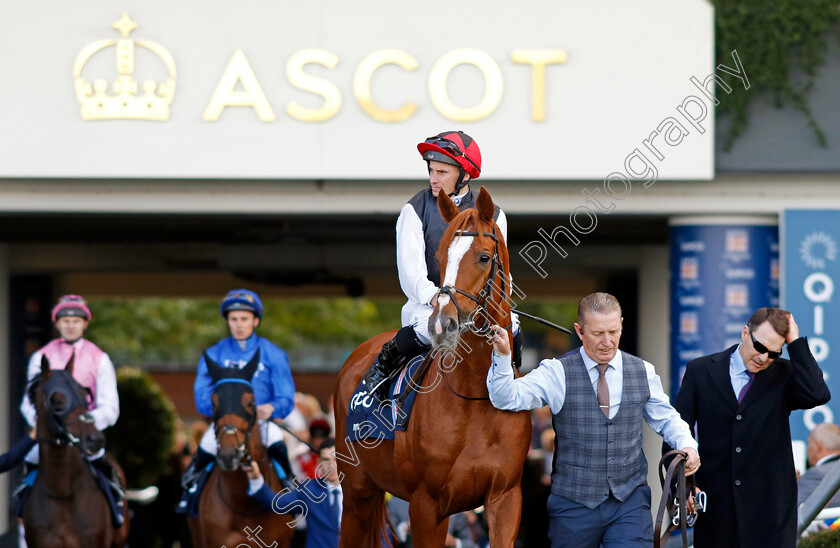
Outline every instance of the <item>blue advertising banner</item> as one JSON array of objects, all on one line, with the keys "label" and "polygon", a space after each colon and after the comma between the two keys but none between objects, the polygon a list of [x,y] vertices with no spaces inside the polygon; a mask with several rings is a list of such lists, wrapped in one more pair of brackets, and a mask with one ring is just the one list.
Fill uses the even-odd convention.
[{"label": "blue advertising banner", "polygon": [[676,396],[687,363],[695,358],[720,351],[739,342],[742,329],[755,309],[767,306],[779,306],[779,258],[778,229],[775,224],[714,224],[712,219],[706,224],[690,219],[673,221],[670,230],[671,314],[671,395]]},{"label": "blue advertising banner", "polygon": [[785,210],[781,218],[781,226],[783,249],[783,307],[792,313],[800,329],[800,334],[807,337],[812,353],[825,374],[826,381],[832,393],[832,402],[807,411],[795,411],[790,418],[792,439],[806,441],[811,429],[820,422],[835,422],[834,408],[840,393],[840,379],[834,380],[831,374],[836,367],[837,357],[831,350],[831,345],[840,339],[840,307],[833,298],[836,280],[840,280],[840,265],[837,260],[840,237],[840,210]]}]

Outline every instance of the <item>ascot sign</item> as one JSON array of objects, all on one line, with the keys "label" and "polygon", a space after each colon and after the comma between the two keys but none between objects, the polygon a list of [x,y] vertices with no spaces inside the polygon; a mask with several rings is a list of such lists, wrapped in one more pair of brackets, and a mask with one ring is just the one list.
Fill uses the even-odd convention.
[{"label": "ascot sign", "polygon": [[[423,175],[423,165],[417,162],[416,142],[445,130],[463,130],[481,143],[483,181],[600,180],[640,141],[649,136],[651,123],[669,115],[685,98],[686,76],[714,70],[713,7],[704,0],[604,0],[596,9],[582,0],[521,0],[514,11],[502,0],[424,5],[384,0],[314,0],[296,3],[254,0],[245,8],[225,0],[205,0],[198,11],[192,3],[146,0],[116,12],[111,0],[86,0],[85,11],[60,0],[14,2],[0,20],[0,33],[8,43],[30,44],[35,28],[58,28],[38,47],[0,49],[0,65],[10,77],[0,80],[1,150],[8,151],[0,165],[0,178],[96,178],[327,180],[403,180]],[[658,175],[660,180],[710,180],[714,173],[713,127],[693,133],[672,151]],[[50,162],[44,162],[39,151],[50,150]]]},{"label": "ascot sign", "polygon": [[[171,53],[161,45],[153,42],[129,39],[129,34],[139,26],[125,13],[112,25],[123,37],[118,40],[99,40],[84,47],[77,57],[74,69],[76,90],[83,120],[133,119],[167,121],[175,89],[176,67]],[[447,52],[431,67],[428,84],[430,98],[438,113],[455,122],[474,122],[489,117],[501,103],[503,92],[503,77],[500,67],[490,55],[478,49],[461,48]],[[293,101],[288,103],[285,110],[289,117],[302,122],[316,123],[329,120],[338,114],[342,105],[342,91],[334,82],[306,73],[305,66],[313,64],[333,69],[339,64],[339,57],[333,52],[323,49],[304,49],[294,53],[287,62],[286,73],[289,82],[296,88],[320,96],[324,104],[318,108],[310,108]],[[274,122],[278,118],[245,54],[240,48],[234,54],[223,74],[201,118],[207,122],[216,122],[227,107],[248,107],[253,109],[261,122]],[[362,110],[373,120],[386,123],[402,122],[410,119],[417,109],[417,104],[409,101],[394,109],[383,108],[374,101],[371,82],[376,71],[387,65],[395,65],[408,72],[417,70],[420,63],[409,53],[399,49],[380,49],[369,54],[359,64],[353,77],[353,93]],[[531,66],[531,120],[542,123],[546,118],[546,67],[566,63],[567,55],[564,50],[546,49],[516,49],[511,52],[511,62]],[[449,96],[447,85],[451,72],[461,65],[470,65],[478,69],[482,76],[485,92],[478,104],[468,107],[456,105]],[[143,83],[144,95],[137,95],[138,81],[133,77],[136,46],[147,48],[156,54],[167,67],[169,78],[159,84],[152,81]],[[107,94],[107,82],[100,78],[92,84],[82,77],[82,70],[89,59],[98,52],[109,47],[115,48],[118,77],[113,84],[114,94]]]}]

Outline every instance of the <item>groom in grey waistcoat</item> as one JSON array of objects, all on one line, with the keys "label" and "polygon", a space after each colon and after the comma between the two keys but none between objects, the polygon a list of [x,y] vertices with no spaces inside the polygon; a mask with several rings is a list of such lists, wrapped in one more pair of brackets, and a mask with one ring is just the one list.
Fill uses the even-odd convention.
[{"label": "groom in grey waistcoat", "polygon": [[578,548],[649,546],[653,543],[650,490],[646,480],[648,466],[642,450],[642,425],[643,419],[673,447],[678,447],[687,452],[686,475],[694,474],[700,464],[696,443],[687,425],[671,405],[652,364],[618,349],[623,319],[619,302],[608,293],[593,293],[580,300],[575,328],[583,346],[559,358],[543,360],[538,368],[521,378],[515,378],[510,363],[510,347],[507,331],[495,325],[493,364],[488,372],[487,383],[491,401],[499,409],[515,411],[528,410],[548,405],[553,415],[553,425],[556,435],[551,491],[547,505],[550,518],[549,533],[552,548],[571,546]]}]

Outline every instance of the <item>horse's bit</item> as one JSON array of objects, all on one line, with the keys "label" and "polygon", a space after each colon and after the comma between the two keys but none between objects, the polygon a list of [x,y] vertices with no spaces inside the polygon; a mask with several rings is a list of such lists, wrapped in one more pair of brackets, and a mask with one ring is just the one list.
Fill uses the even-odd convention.
[{"label": "horse's bit", "polygon": [[[250,421],[247,430],[231,424],[216,426],[216,432],[217,448],[219,448],[221,443],[220,439],[222,435],[232,435],[237,443],[236,454],[237,452],[237,459],[241,462],[249,462],[252,460],[249,454],[247,447],[250,437],[250,431],[256,419],[256,415],[254,415],[254,420]],[[239,433],[243,433],[243,438],[240,443]]]}]

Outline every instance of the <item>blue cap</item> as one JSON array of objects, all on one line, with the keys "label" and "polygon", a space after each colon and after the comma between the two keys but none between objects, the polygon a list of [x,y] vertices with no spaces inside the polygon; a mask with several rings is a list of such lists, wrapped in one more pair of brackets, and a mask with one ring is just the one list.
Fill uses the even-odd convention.
[{"label": "blue cap", "polygon": [[221,315],[226,318],[228,312],[236,310],[242,310],[254,313],[256,317],[261,319],[262,315],[263,307],[259,297],[256,293],[247,289],[238,289],[228,292],[221,304]]}]

